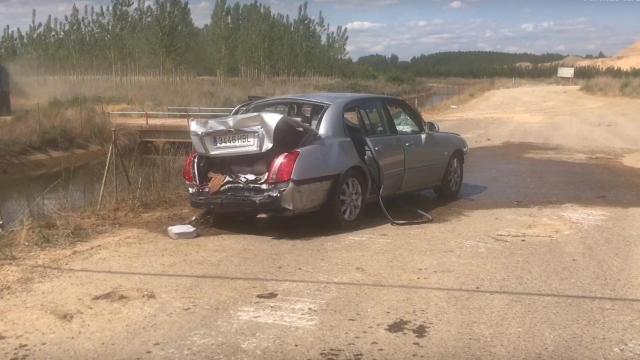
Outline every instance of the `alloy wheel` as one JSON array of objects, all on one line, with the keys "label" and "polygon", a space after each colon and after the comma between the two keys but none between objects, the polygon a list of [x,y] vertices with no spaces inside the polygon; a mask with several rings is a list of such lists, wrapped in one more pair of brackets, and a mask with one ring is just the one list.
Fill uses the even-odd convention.
[{"label": "alloy wheel", "polygon": [[348,221],[352,221],[357,218],[362,208],[363,199],[362,196],[362,188],[359,182],[356,178],[351,177],[346,181],[343,184],[340,191],[340,208],[343,218]]},{"label": "alloy wheel", "polygon": [[448,173],[448,183],[450,191],[456,192],[460,186],[462,178],[460,161],[456,156],[449,162]]}]

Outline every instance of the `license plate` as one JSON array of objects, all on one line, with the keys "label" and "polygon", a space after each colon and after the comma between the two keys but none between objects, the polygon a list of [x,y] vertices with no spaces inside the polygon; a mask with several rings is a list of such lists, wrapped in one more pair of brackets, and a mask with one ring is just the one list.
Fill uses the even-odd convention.
[{"label": "license plate", "polygon": [[241,133],[239,134],[220,135],[213,138],[214,146],[218,148],[236,147],[253,146],[255,145],[255,133]]}]

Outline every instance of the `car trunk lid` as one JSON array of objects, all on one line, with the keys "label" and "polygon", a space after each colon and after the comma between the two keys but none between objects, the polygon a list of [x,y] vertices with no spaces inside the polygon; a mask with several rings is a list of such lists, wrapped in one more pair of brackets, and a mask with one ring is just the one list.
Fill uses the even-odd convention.
[{"label": "car trunk lid", "polygon": [[[191,120],[190,129],[192,141],[195,150],[200,154],[214,157],[240,155],[247,155],[267,152],[273,148],[275,143],[278,148],[278,143],[283,144],[291,141],[287,138],[298,138],[299,142],[303,142],[310,137],[317,137],[317,131],[309,126],[293,118],[275,113],[253,113],[249,114],[235,115],[223,118],[203,120]],[[294,131],[293,136],[278,136],[277,132],[284,133]]]}]

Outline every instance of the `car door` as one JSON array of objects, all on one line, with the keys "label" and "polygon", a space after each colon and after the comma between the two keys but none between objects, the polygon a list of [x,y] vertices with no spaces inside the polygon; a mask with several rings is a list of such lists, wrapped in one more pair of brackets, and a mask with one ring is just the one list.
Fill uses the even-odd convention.
[{"label": "car door", "polygon": [[[345,111],[345,120],[349,126],[357,126],[361,129],[362,133],[372,148],[372,150],[381,168],[382,181],[384,185],[384,195],[391,195],[400,191],[402,185],[404,174],[404,152],[400,143],[395,135],[391,133],[390,124],[386,121],[384,108],[382,102],[377,100],[364,101],[349,107]],[[375,169],[375,167],[370,166],[370,168]],[[372,175],[377,177],[377,173]],[[369,163],[371,159],[366,160]]]},{"label": "car door", "polygon": [[401,187],[401,191],[411,191],[431,187],[440,183],[442,174],[439,168],[439,142],[437,138],[425,130],[422,118],[409,105],[402,101],[393,99],[386,102],[386,109],[394,127],[404,152],[405,168],[405,173]]}]

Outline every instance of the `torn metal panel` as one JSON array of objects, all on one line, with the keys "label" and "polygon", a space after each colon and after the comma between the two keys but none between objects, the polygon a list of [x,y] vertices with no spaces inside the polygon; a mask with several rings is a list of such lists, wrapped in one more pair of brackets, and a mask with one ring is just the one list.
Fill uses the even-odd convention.
[{"label": "torn metal panel", "polygon": [[248,114],[234,115],[224,118],[191,121],[190,129],[193,145],[198,153],[211,156],[221,156],[262,153],[271,149],[274,145],[274,134],[279,123],[286,122],[300,131],[308,134],[317,135],[317,131],[309,126],[296,120],[277,113],[254,113]]},{"label": "torn metal panel", "polygon": [[284,191],[281,202],[283,206],[297,213],[318,209],[325,202],[328,196],[330,188],[333,183],[334,179],[328,179],[326,180],[299,185],[295,184],[291,186],[289,191]]}]

